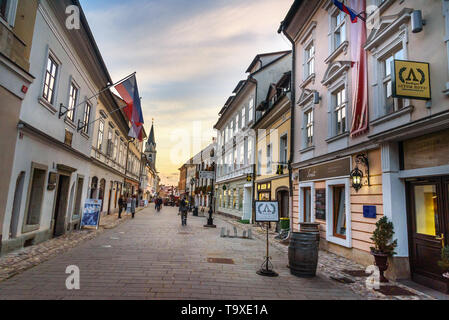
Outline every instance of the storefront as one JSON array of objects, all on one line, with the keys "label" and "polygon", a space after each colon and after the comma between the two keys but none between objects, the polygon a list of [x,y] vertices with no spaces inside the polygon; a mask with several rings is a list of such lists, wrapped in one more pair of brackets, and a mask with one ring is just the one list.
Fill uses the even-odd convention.
[{"label": "storefront", "polygon": [[219,213],[229,216],[244,220],[252,221],[252,182],[249,182],[245,179],[241,179],[236,181],[231,181],[227,183],[218,184],[216,190],[216,194],[215,194],[217,203],[216,205]]},{"label": "storefront", "polygon": [[[301,168],[293,172],[294,182],[293,213],[293,231],[299,231],[301,222],[316,222],[320,224],[321,244],[322,249],[335,253],[367,266],[373,264],[373,259],[369,250],[372,245],[371,237],[378,219],[383,216],[382,194],[381,149],[374,149],[332,161],[325,162],[312,166]],[[351,172],[357,168],[363,173],[360,188],[354,188],[351,178]]]},{"label": "storefront", "polygon": [[449,282],[442,277],[442,269],[438,267],[438,262],[441,258],[441,251],[443,246],[448,245],[449,231],[449,130],[443,131],[408,140],[400,143],[401,157],[401,175],[405,180],[407,207],[407,214],[410,267],[411,275],[413,280],[422,284],[444,292],[449,293]]}]

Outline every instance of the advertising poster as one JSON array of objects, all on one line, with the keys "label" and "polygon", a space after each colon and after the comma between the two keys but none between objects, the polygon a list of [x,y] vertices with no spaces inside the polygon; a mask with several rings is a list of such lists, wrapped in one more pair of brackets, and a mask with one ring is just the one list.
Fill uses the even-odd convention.
[{"label": "advertising poster", "polygon": [[266,201],[256,201],[255,204],[256,218],[256,222],[278,222],[280,221],[279,212],[279,206],[278,202]]},{"label": "advertising poster", "polygon": [[98,228],[99,224],[101,207],[102,203],[102,200],[91,199],[87,199],[85,203],[84,210],[81,223],[81,227],[93,227]]}]

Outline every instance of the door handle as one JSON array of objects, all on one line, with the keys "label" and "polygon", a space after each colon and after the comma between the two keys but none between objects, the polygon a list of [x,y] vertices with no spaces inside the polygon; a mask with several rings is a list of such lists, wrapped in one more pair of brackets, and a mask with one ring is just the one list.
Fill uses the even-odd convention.
[{"label": "door handle", "polygon": [[441,241],[443,249],[445,246],[445,238],[443,233],[441,233],[441,236],[436,236],[436,240]]}]

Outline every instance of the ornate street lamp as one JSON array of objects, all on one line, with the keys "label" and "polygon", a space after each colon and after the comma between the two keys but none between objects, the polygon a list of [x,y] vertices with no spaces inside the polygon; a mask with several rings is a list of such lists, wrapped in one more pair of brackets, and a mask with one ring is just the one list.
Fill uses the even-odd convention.
[{"label": "ornate street lamp", "polygon": [[[209,219],[208,217],[207,225],[204,225],[204,227],[209,228],[216,228],[216,225],[214,225],[213,220],[214,205],[215,201],[214,196],[214,179],[211,179],[212,183],[212,186],[210,194],[209,214]],[[216,165],[214,161],[211,166],[212,167],[212,171],[216,171],[215,170]],[[214,156],[214,149],[212,149],[210,154],[212,159]]]},{"label": "ornate street lamp", "polygon": [[364,165],[366,168],[368,184],[368,186],[370,186],[370,182],[369,163],[368,156],[365,154],[358,154],[355,159],[356,167],[350,174],[351,178],[352,186],[356,191],[357,192],[363,187],[363,183],[362,181],[364,176],[363,172],[359,169],[358,165]]}]

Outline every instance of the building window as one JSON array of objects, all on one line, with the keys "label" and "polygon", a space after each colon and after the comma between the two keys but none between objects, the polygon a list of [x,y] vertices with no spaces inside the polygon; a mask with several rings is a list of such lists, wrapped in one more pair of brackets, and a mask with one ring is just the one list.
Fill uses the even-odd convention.
[{"label": "building window", "polygon": [[332,28],[331,33],[332,31],[333,45],[333,50],[336,50],[342,43],[346,41],[346,22],[345,24],[346,15],[345,13],[339,10],[338,10],[336,16],[335,14],[332,18]]},{"label": "building window", "polygon": [[305,78],[307,78],[313,74],[314,74],[315,70],[315,49],[313,41],[312,41],[306,49],[305,52]]},{"label": "building window", "polygon": [[245,160],[244,149],[245,147],[243,143],[240,147],[240,157],[239,155],[240,163],[240,168],[243,168],[245,165]]},{"label": "building window", "polygon": [[394,60],[403,60],[404,56],[404,51],[401,49],[395,53],[390,55],[382,62],[383,72],[383,88],[385,103],[385,114],[389,114],[397,111],[403,108],[404,104],[402,99],[397,98],[393,98],[393,93],[392,74],[393,70],[392,68],[392,64]]},{"label": "building window", "polygon": [[112,127],[109,126],[108,136],[107,143],[107,149],[106,154],[108,157],[112,157],[113,151],[113,131]]},{"label": "building window", "polygon": [[117,161],[118,153],[118,141],[119,139],[117,133],[116,133],[114,142],[114,146],[113,157],[114,161]]},{"label": "building window", "polygon": [[344,88],[335,93],[335,107],[336,131],[336,135],[342,134],[346,132],[347,128],[346,122],[347,114],[346,90],[345,88]]},{"label": "building window", "polygon": [[239,188],[239,211],[243,211],[243,207],[244,193],[244,188]]},{"label": "building window", "polygon": [[10,26],[14,26],[16,15],[18,0],[0,0],[0,18],[1,18],[7,22]]},{"label": "building window", "polygon": [[6,16],[7,2],[9,1],[5,0],[0,0],[0,17],[1,17],[5,20],[6,20]]},{"label": "building window", "polygon": [[254,98],[251,98],[249,102],[248,120],[248,122],[252,122],[253,121],[254,105]]},{"label": "building window", "polygon": [[285,135],[280,138],[280,159],[281,165],[286,165],[288,161],[288,137],[289,136]]},{"label": "building window", "polygon": [[246,107],[244,107],[241,112],[241,126],[242,128],[246,127]]},{"label": "building window", "polygon": [[332,186],[332,195],[333,193],[332,199],[333,221],[333,235],[342,239],[346,239],[346,211],[345,186]]},{"label": "building window", "polygon": [[262,162],[261,164],[262,156],[262,150],[260,150],[258,151],[257,168],[257,174],[260,175],[261,175],[262,171]]},{"label": "building window", "polygon": [[58,70],[59,66],[51,56],[48,57],[48,58],[46,71],[45,76],[43,92],[43,97],[48,103],[53,104],[56,84],[56,79],[58,72]]},{"label": "building window", "polygon": [[272,172],[272,144],[268,144],[270,145],[267,145],[267,154],[266,152],[267,160],[267,167],[266,172],[267,174],[271,174]]},{"label": "building window", "polygon": [[326,221],[329,221],[326,225],[326,237],[327,241],[349,248],[352,247],[351,214],[350,207],[350,183],[349,179],[338,179],[334,180],[330,180],[326,181]]},{"label": "building window", "polygon": [[311,214],[312,210],[311,209],[312,204],[311,199],[311,188],[304,188],[302,189],[303,195],[303,216],[304,222],[312,222],[312,218]]},{"label": "building window", "polygon": [[99,121],[99,125],[97,141],[97,149],[100,151],[102,151],[103,147],[104,129],[104,123],[103,121]]},{"label": "building window", "polygon": [[74,122],[75,109],[78,98],[78,93],[79,91],[77,87],[72,83],[71,83],[70,87],[69,98],[69,102],[67,115],[67,119],[71,121],[72,122]]},{"label": "building window", "polygon": [[46,177],[46,170],[38,168],[33,168],[31,180],[28,206],[27,210],[26,225],[40,225],[41,212],[43,201],[45,187]]},{"label": "building window", "polygon": [[312,147],[314,142],[313,140],[314,134],[314,117],[313,110],[311,107],[311,109],[306,112],[305,111],[306,131],[306,147]]},{"label": "building window", "polygon": [[82,130],[85,134],[87,134],[89,133],[90,119],[91,109],[91,105],[88,103],[86,103],[84,111],[83,120],[83,124],[84,126]]}]

